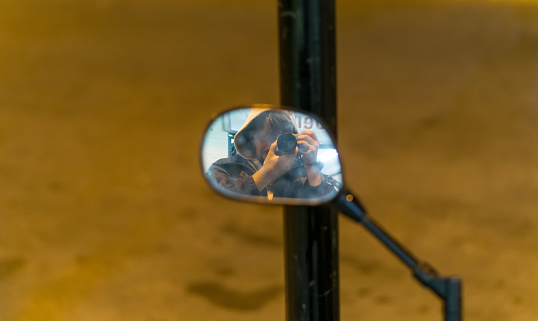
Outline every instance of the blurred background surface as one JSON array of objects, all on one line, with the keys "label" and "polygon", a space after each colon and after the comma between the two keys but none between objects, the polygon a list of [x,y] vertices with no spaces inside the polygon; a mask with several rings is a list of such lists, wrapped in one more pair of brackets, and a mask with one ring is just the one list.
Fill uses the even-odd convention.
[{"label": "blurred background surface", "polygon": [[[281,208],[236,203],[217,196],[205,184],[199,168],[199,141],[212,115],[236,104],[279,102],[278,81],[277,1],[157,0],[1,0],[0,9],[0,321],[67,320],[150,320],[284,320],[284,295]],[[429,261],[445,275],[458,274],[464,278],[464,304],[466,320],[536,320],[538,316],[538,125],[538,4],[533,1],[376,1],[337,1],[339,147],[347,185],[360,195],[372,215],[420,258]],[[341,320],[442,320],[440,301],[413,280],[408,271],[359,226],[343,218],[340,222]]]}]

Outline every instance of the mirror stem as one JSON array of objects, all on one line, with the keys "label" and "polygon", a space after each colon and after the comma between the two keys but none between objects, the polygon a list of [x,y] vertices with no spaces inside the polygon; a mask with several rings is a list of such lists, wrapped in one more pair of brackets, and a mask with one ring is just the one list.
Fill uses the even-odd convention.
[{"label": "mirror stem", "polygon": [[446,321],[458,321],[462,320],[461,313],[461,298],[462,282],[460,278],[456,277],[440,277],[437,272],[432,266],[425,262],[420,261],[416,258],[383,229],[380,225],[376,223],[373,219],[369,218],[364,207],[360,202],[358,198],[348,191],[342,189],[334,200],[336,207],[346,216],[354,221],[360,223],[370,232],[407,266],[408,266],[417,280],[425,286],[431,289],[444,303],[444,313]]}]

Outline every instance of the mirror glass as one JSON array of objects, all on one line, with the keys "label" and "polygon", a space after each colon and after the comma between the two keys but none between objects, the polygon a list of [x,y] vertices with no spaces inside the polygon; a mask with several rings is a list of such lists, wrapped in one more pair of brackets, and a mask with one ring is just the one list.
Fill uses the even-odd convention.
[{"label": "mirror glass", "polygon": [[202,142],[201,157],[204,176],[214,190],[223,195],[237,200],[292,205],[317,205],[328,201],[335,197],[342,186],[342,177],[340,159],[333,140],[320,119],[313,115],[287,109],[276,108],[266,105],[254,105],[247,108],[238,108],[230,110],[216,117],[208,127]]}]

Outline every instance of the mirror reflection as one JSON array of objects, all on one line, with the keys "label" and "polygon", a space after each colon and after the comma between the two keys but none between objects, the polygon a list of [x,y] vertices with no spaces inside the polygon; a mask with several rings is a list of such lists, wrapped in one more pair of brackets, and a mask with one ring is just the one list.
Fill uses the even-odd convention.
[{"label": "mirror reflection", "polygon": [[333,198],[342,186],[341,168],[338,153],[330,136],[319,119],[312,115],[300,112],[282,109],[276,109],[257,105],[250,108],[240,108],[229,111],[216,118],[210,125],[203,140],[202,151],[202,164],[205,177],[213,188],[220,193],[235,199],[277,203],[281,204],[314,205],[325,202]]}]

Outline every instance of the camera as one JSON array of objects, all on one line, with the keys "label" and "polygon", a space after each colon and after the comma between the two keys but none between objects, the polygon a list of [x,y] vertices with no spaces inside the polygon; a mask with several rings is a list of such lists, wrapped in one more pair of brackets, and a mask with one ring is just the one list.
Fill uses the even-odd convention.
[{"label": "camera", "polygon": [[277,141],[277,146],[275,154],[278,156],[280,156],[287,153],[293,152],[297,146],[297,140],[294,134],[282,134],[278,136]]}]

